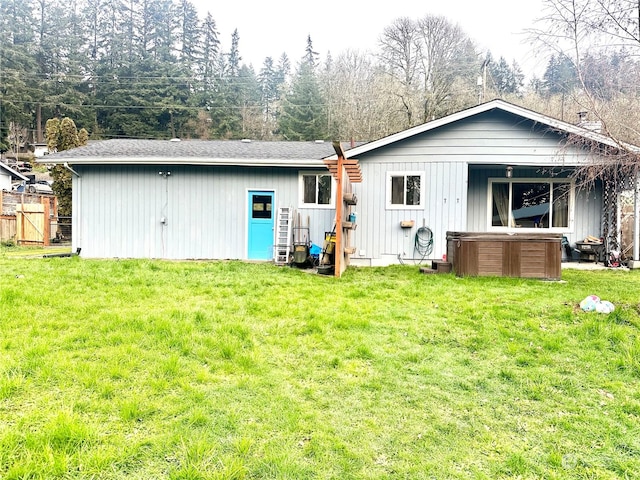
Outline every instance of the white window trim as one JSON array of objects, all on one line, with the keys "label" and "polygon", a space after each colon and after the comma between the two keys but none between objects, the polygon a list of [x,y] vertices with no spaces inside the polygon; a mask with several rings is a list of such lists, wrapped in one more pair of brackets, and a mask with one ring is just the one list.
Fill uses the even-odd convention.
[{"label": "white window trim", "polygon": [[[425,183],[425,171],[386,171],[386,210],[424,210],[426,202],[425,195],[426,188]],[[391,178],[398,176],[420,176],[420,205],[400,205],[391,203],[392,195],[391,184],[392,186]]]},{"label": "white window trim", "polygon": [[[488,178],[487,203],[487,231],[504,232],[543,233],[574,233],[575,204],[575,182],[568,178],[516,178],[507,179],[498,177]],[[570,183],[569,208],[569,218],[568,227],[555,227],[543,228],[517,227],[507,226],[505,227],[492,225],[492,212],[493,208],[492,197],[492,187],[493,183],[510,183],[509,194],[511,196],[511,185],[514,183],[545,183],[549,184],[558,183]]]},{"label": "white window trim", "polygon": [[[335,209],[336,191],[336,184],[335,180],[329,171],[325,170],[326,171],[299,171],[298,188],[298,196],[299,200],[298,204],[298,208],[303,209],[307,208],[310,209]],[[329,204],[304,203],[304,184],[303,177],[308,175],[329,175],[331,178],[331,200]]]}]

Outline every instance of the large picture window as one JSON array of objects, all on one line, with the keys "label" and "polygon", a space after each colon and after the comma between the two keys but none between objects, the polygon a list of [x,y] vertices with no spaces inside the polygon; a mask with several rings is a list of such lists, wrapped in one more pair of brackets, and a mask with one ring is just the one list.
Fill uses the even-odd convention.
[{"label": "large picture window", "polygon": [[573,190],[570,182],[566,180],[550,180],[546,181],[536,180],[500,180],[490,180],[490,227],[501,228],[531,228],[558,229],[565,231],[570,229],[571,212],[572,204],[571,194]]},{"label": "large picture window", "polygon": [[413,209],[424,208],[424,172],[387,172],[387,209]]},{"label": "large picture window", "polygon": [[316,207],[329,208],[333,206],[334,202],[334,185],[332,177],[329,173],[301,173],[299,181],[300,185],[300,189],[301,207]]}]

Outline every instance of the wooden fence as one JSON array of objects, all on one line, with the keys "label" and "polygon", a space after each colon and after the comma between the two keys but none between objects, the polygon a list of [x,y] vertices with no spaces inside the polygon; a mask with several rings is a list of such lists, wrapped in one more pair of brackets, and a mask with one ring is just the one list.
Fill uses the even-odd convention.
[{"label": "wooden fence", "polygon": [[0,215],[0,241],[5,241],[15,239],[16,235],[16,215]]},{"label": "wooden fence", "polygon": [[56,197],[52,195],[45,195],[0,191],[0,241],[14,241],[19,244],[49,246],[51,239],[57,235],[57,210],[58,206]]}]

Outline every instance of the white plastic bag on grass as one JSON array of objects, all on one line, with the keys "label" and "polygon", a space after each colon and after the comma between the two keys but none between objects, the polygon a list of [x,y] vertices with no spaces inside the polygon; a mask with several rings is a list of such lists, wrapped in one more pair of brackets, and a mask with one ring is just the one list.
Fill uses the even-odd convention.
[{"label": "white plastic bag on grass", "polygon": [[605,300],[601,300],[598,296],[594,295],[590,295],[583,299],[580,303],[580,307],[583,311],[588,312],[595,311],[599,313],[603,313],[607,314],[612,312],[615,310],[615,306],[610,302]]},{"label": "white plastic bag on grass", "polygon": [[588,312],[595,311],[597,305],[600,301],[599,297],[595,295],[591,295],[589,296],[588,296],[580,302],[580,308],[584,311]]},{"label": "white plastic bag on grass", "polygon": [[596,312],[600,313],[604,313],[607,314],[613,312],[615,309],[614,305],[610,302],[605,300],[601,300],[596,306]]}]

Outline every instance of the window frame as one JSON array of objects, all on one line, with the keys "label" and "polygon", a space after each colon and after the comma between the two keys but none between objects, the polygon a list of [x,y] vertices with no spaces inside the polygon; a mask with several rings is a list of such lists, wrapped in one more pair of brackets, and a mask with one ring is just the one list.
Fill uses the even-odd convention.
[{"label": "window frame", "polygon": [[[425,181],[426,175],[424,171],[386,171],[386,210],[423,210],[426,205],[425,193],[426,189]],[[420,201],[418,205],[396,204],[392,204],[392,178],[401,176],[404,177],[404,202],[406,202],[406,179],[410,176],[420,176]]]},{"label": "window frame", "polygon": [[[336,184],[335,180],[329,171],[299,171],[298,178],[298,196],[299,200],[298,204],[298,208],[331,209],[335,209],[336,191]],[[329,204],[318,204],[317,201],[318,193],[317,189],[318,181],[318,176],[329,176],[331,181],[331,190],[330,194],[331,196]],[[304,180],[305,176],[316,176],[316,203],[305,203],[304,200],[304,187],[305,189]]]},{"label": "window frame", "polygon": [[[487,231],[503,232],[558,233],[570,233],[574,232],[575,205],[575,181],[569,178],[507,178],[495,177],[488,179],[487,196]],[[553,203],[555,199],[553,197],[554,188],[556,184],[569,184],[568,212],[568,225],[565,227],[520,227],[513,225],[514,221],[512,207],[513,184],[544,184],[549,185],[550,204],[549,213],[550,211],[549,225],[553,224]],[[505,226],[493,226],[493,183],[500,184],[508,184],[509,206],[509,225]]]}]

